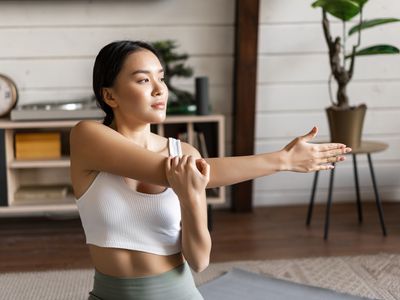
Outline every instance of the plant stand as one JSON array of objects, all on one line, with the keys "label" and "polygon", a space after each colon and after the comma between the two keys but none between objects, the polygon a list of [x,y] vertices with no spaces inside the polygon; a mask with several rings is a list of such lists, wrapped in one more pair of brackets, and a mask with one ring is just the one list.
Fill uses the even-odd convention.
[{"label": "plant stand", "polygon": [[[377,152],[384,151],[388,146],[387,144],[379,142],[363,141],[359,148],[353,149],[352,153],[354,174],[358,213],[358,220],[361,224],[363,220],[362,214],[361,199],[360,195],[356,155],[359,154],[366,154],[368,159],[368,163],[370,171],[375,197],[376,204],[378,212],[383,235],[387,237],[386,225],[385,227],[383,210],[379,194],[374,170],[372,162],[371,154]],[[334,179],[335,168],[330,171],[330,177],[326,212],[324,234],[324,240],[327,240],[330,220],[330,210],[332,202],[333,185]],[[307,216],[306,225],[309,226],[311,222],[313,208],[319,173],[319,171],[317,171],[314,176],[310,201]]]}]

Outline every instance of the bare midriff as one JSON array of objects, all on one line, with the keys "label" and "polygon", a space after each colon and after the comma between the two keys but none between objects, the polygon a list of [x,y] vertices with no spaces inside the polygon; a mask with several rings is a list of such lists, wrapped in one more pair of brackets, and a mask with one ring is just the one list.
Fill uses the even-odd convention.
[{"label": "bare midriff", "polygon": [[118,277],[141,277],[158,275],[171,270],[176,267],[184,263],[184,259],[181,252],[174,254],[165,256],[139,251],[125,249],[100,247],[93,245],[89,245],[90,252],[95,269],[101,273],[111,276]]}]

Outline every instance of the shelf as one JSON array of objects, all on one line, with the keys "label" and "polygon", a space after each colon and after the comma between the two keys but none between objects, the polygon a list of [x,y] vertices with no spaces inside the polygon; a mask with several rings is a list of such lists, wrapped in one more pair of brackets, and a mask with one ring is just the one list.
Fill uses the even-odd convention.
[{"label": "shelf", "polygon": [[[58,216],[66,213],[69,216],[78,212],[74,197],[70,194],[64,199],[49,202],[38,200],[34,204],[22,203],[15,203],[15,193],[20,186],[27,185],[66,184],[70,185],[70,164],[68,131],[81,120],[57,120],[51,121],[47,120],[23,121],[13,121],[4,118],[0,118],[0,131],[3,135],[2,140],[5,149],[4,157],[0,157],[0,178],[7,178],[0,183],[0,196],[6,197],[6,201],[0,202],[8,206],[0,206],[0,216]],[[153,131],[162,136],[174,136],[178,133],[186,132],[188,142],[199,147],[198,136],[196,132],[203,132],[206,136],[202,140],[202,145],[206,145],[210,157],[219,157],[224,156],[225,150],[225,120],[223,115],[168,115],[162,124],[153,124]],[[32,132],[36,130],[40,132],[50,130],[59,130],[62,134],[61,140],[62,146],[61,157],[53,159],[15,159],[15,134],[22,131]],[[207,204],[225,204],[225,187],[219,187],[218,193],[210,194],[207,198]],[[93,121],[102,122],[98,119],[85,119]]]},{"label": "shelf", "polygon": [[78,210],[76,204],[52,204],[50,205],[28,205],[12,206],[0,207],[0,214],[3,216],[18,216],[25,215],[29,216],[36,215],[46,215],[58,213],[60,214],[69,213],[78,213]]},{"label": "shelf", "polygon": [[42,160],[15,160],[10,162],[9,167],[9,168],[14,169],[38,168],[66,168],[70,167],[70,161],[69,157],[64,157],[60,159]]},{"label": "shelf", "polygon": [[207,197],[207,204],[213,205],[216,204],[223,204],[225,201],[224,197]]},{"label": "shelf", "polygon": [[12,129],[33,128],[68,128],[72,127],[77,124],[80,120],[75,120],[53,121],[12,121],[8,119],[0,119],[0,128],[7,129]]},{"label": "shelf", "polygon": [[[12,121],[8,119],[4,118],[0,118],[0,128],[5,129],[12,129],[35,128],[71,128],[82,120],[59,120],[49,121],[45,120],[41,121]],[[168,115],[163,123],[157,125],[176,123],[188,123],[211,122],[222,121],[224,117],[223,115]],[[103,120],[97,120],[96,121],[100,122]],[[87,120],[93,120],[92,118]]]}]

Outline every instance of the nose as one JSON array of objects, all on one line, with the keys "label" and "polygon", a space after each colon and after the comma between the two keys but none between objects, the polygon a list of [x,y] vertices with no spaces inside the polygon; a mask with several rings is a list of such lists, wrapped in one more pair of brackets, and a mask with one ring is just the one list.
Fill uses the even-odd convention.
[{"label": "nose", "polygon": [[164,82],[155,81],[153,87],[152,95],[155,96],[160,96],[164,94],[165,93],[166,85],[165,86]]}]

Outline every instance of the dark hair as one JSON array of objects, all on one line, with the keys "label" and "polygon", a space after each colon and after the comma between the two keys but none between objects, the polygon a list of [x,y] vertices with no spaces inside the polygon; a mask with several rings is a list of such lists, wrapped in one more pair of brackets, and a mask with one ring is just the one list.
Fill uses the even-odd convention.
[{"label": "dark hair", "polygon": [[102,124],[109,126],[112,122],[114,118],[114,114],[112,109],[104,100],[102,90],[104,88],[113,86],[116,78],[119,73],[128,54],[141,50],[148,50],[155,54],[161,62],[161,59],[155,48],[154,48],[148,43],[140,41],[135,41],[124,40],[120,41],[117,41],[110,43],[102,48],[96,57],[93,70],[93,89],[98,105],[106,114]]}]

